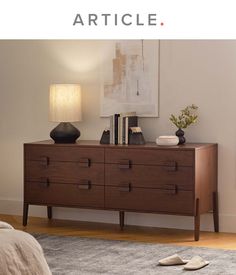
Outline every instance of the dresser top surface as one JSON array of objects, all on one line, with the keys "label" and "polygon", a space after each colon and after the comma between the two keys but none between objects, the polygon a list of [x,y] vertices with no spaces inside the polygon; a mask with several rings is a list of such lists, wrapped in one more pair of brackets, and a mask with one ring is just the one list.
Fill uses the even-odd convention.
[{"label": "dresser top surface", "polygon": [[31,145],[52,146],[56,146],[60,147],[65,146],[69,146],[90,147],[111,148],[123,148],[127,149],[132,148],[143,149],[141,148],[150,149],[176,149],[187,150],[200,149],[213,146],[217,146],[217,144],[215,143],[187,143],[183,145],[171,146],[162,146],[158,145],[154,142],[148,142],[144,145],[124,145],[104,144],[100,144],[99,141],[95,140],[80,140],[75,143],[71,144],[55,144],[53,140],[43,140],[45,141],[40,141],[29,143],[25,143],[25,145]]}]

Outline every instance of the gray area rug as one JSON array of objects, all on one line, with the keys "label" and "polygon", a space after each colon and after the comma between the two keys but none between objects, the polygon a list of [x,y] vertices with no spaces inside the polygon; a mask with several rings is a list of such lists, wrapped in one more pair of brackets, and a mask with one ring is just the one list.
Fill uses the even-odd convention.
[{"label": "gray area rug", "polygon": [[[56,236],[37,234],[33,234],[42,246],[48,263],[52,271],[53,275],[75,275],[79,274],[84,275],[107,274],[111,275],[115,274],[124,275],[151,275],[158,274],[162,275],[183,274],[198,274],[215,275],[219,274],[224,275],[236,275],[236,251],[228,250],[174,246],[162,244],[152,244],[124,241],[114,241],[89,238]],[[211,262],[208,266],[196,271],[184,271],[182,266],[177,266],[165,267],[157,265],[159,259],[175,254],[177,253],[187,260],[196,255],[198,255]]]}]

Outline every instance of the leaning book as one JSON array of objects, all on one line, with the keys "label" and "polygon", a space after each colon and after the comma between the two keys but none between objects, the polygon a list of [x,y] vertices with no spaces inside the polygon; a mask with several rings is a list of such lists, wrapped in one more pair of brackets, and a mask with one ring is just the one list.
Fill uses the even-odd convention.
[{"label": "leaning book", "polygon": [[123,144],[127,144],[125,145],[129,144],[129,131],[130,127],[137,127],[138,125],[138,117],[136,116],[131,116],[129,117],[125,117],[125,143]]},{"label": "leaning book", "polygon": [[124,113],[120,113],[120,115],[118,121],[118,130],[119,134],[118,139],[118,144],[125,144],[125,133],[124,122],[124,118],[134,116],[136,116],[136,112],[126,112]]}]

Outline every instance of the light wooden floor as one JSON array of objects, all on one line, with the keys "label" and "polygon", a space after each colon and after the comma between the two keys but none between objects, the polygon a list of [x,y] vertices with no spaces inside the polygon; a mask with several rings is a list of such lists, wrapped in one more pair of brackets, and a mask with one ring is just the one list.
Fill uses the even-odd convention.
[{"label": "light wooden floor", "polygon": [[182,230],[159,228],[142,227],[132,226],[125,226],[124,230],[120,232],[119,226],[114,224],[96,223],[62,220],[49,220],[45,218],[40,218],[30,217],[28,221],[28,225],[25,227],[22,226],[22,216],[0,215],[0,220],[8,222],[17,229],[33,233],[42,233],[67,236],[77,236],[99,238],[117,240],[124,240],[153,243],[167,243],[173,245],[195,246],[204,247],[236,250],[236,234],[224,233],[201,232],[200,241],[197,242],[193,241],[193,232],[188,230]]}]

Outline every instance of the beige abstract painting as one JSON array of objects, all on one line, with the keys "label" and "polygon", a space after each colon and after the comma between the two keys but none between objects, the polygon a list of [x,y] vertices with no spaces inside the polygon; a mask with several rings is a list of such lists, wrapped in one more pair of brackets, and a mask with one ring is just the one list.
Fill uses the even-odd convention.
[{"label": "beige abstract painting", "polygon": [[138,116],[145,117],[158,117],[158,98],[159,76],[159,40],[121,40],[119,41],[109,41],[106,48],[104,62],[102,71],[103,71],[101,95],[101,116],[109,116],[115,113],[136,112]]}]

